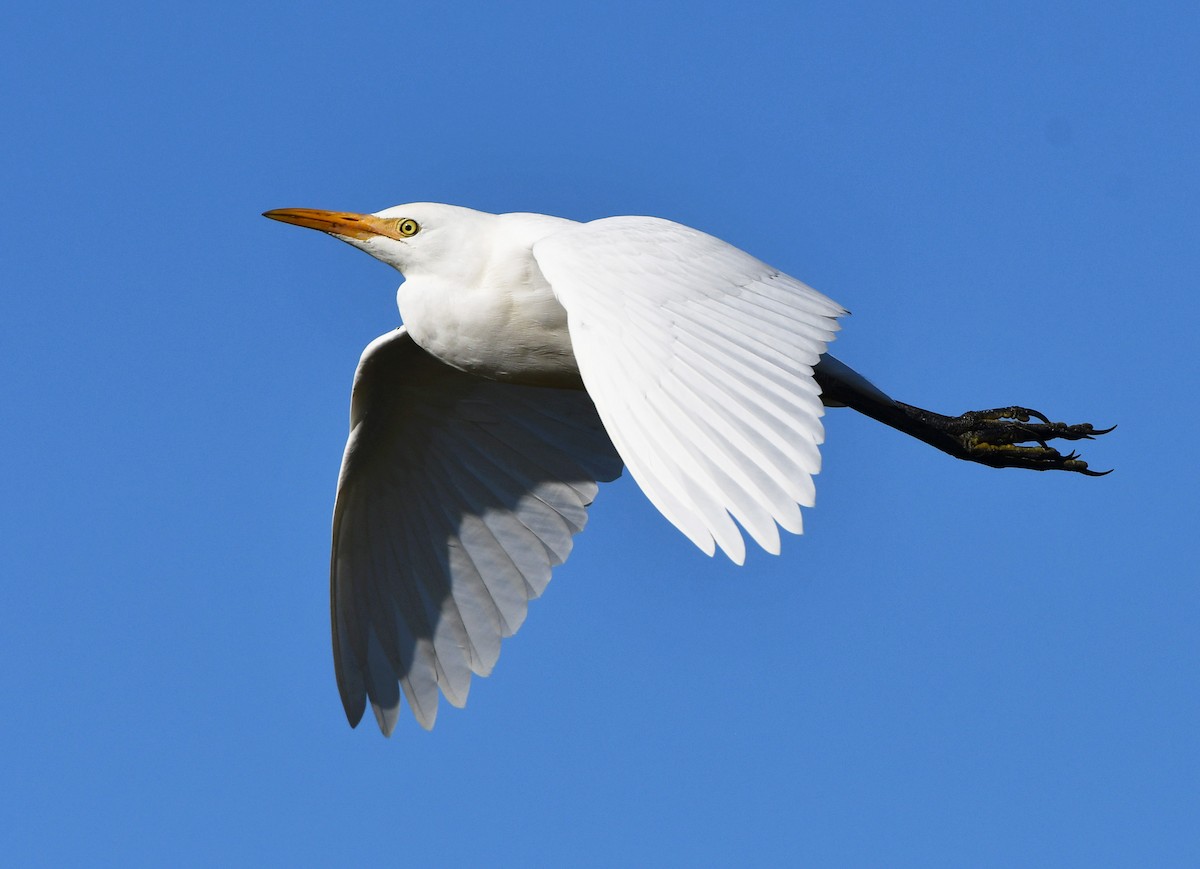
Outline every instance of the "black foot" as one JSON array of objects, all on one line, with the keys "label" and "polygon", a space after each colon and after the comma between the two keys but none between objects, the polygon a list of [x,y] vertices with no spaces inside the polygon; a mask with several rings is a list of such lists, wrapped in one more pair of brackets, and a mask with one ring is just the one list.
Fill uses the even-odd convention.
[{"label": "black foot", "polygon": [[1112,471],[1095,472],[1073,451],[1065,455],[1047,444],[1053,440],[1089,440],[1112,431],[1116,427],[1098,430],[1088,423],[1072,425],[1051,421],[1039,412],[1023,407],[1010,407],[968,412],[956,417],[948,417],[896,402],[909,417],[938,431],[949,439],[935,446],[961,458],[994,467],[1013,467],[1037,470],[1065,470],[1092,476],[1102,476]]}]

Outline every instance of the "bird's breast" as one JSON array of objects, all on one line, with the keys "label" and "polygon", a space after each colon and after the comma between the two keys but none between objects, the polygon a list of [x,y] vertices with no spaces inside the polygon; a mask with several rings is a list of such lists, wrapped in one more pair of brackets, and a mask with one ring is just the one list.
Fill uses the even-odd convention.
[{"label": "bird's breast", "polygon": [[450,285],[436,278],[410,277],[400,286],[396,298],[401,317],[416,343],[436,358],[463,371],[496,380],[542,386],[579,387],[581,383],[567,328],[567,315],[540,272],[488,275],[476,282]]}]

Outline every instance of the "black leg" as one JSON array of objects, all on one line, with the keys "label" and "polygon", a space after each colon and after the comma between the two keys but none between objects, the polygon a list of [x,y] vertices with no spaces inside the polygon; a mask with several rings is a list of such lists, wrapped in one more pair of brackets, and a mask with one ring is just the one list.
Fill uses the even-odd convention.
[{"label": "black leg", "polygon": [[1012,467],[1036,470],[1064,470],[1096,477],[1111,473],[1092,471],[1074,450],[1064,455],[1048,443],[1055,440],[1090,440],[1114,429],[1097,429],[1089,423],[1071,425],[1051,421],[1044,415],[1031,409],[1017,406],[967,412],[957,416],[947,416],[893,400],[856,372],[826,353],[814,369],[814,375],[822,391],[822,400],[829,406],[847,406],[921,440],[954,457],[995,467]]},{"label": "black leg", "polygon": [[[912,428],[925,428],[929,437],[920,438],[955,457],[995,467],[1013,467],[1037,470],[1066,470],[1093,476],[1102,476],[1112,471],[1092,471],[1074,450],[1064,455],[1047,443],[1054,440],[1091,440],[1116,428],[1098,429],[1087,423],[1070,425],[1051,421],[1044,415],[1031,409],[1015,406],[988,410],[970,411],[955,417],[944,416],[899,402],[892,402],[908,419]],[[921,437],[910,427],[909,433]]]}]

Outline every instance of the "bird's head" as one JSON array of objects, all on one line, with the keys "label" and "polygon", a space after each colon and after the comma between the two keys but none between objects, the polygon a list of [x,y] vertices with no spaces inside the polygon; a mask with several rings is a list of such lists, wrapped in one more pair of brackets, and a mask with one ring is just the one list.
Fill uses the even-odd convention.
[{"label": "bird's head", "polygon": [[479,246],[471,240],[478,237],[481,223],[496,216],[462,207],[435,203],[412,203],[392,207],[370,214],[295,208],[277,209],[263,213],[265,217],[322,231],[363,250],[410,277],[435,264],[457,263],[462,265]]}]

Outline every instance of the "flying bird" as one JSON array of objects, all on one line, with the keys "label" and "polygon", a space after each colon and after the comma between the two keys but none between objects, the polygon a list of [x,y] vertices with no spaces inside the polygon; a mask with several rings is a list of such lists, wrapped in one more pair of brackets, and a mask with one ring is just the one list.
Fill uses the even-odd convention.
[{"label": "flying bird", "polygon": [[382,733],[390,735],[399,717],[401,692],[421,726],[433,728],[441,692],[453,706],[465,705],[472,675],[490,674],[504,638],[514,633],[581,531],[599,484],[628,471],[663,516],[709,556],[719,548],[737,564],[745,560],[744,534],[770,553],[780,552],[780,530],[802,533],[801,507],[813,507],[824,406],[850,407],[961,459],[990,465],[1099,475],[1073,452],[1063,455],[1049,441],[1087,439],[1106,432],[1088,424],[1066,425],[1019,406],[944,416],[896,401],[826,351],[846,310],[827,296],[713,236],[662,218],[630,216],[580,222],[533,213],[492,214],[446,204],[412,203],[366,214],[295,208],[267,211],[265,217],[329,233],[402,272],[397,302],[403,325],[368,344],[352,383],[350,429],[337,486],[332,530],[331,587],[333,648],[338,689],[351,726],[358,724],[369,700]]}]

